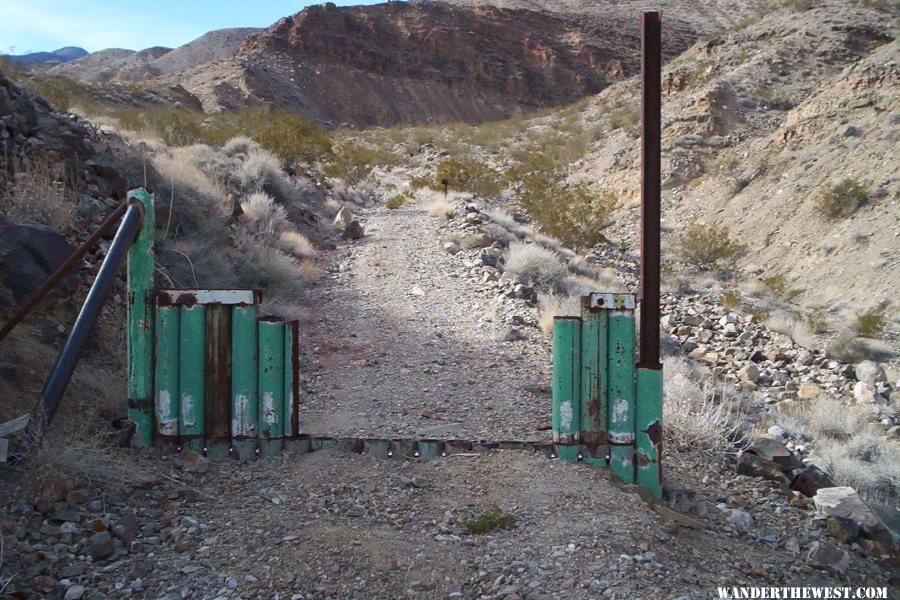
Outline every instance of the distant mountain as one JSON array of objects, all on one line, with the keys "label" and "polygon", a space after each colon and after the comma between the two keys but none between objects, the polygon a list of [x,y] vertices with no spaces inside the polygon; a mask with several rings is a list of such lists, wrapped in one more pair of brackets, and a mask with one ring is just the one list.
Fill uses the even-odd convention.
[{"label": "distant mountain", "polygon": [[105,49],[82,56],[65,64],[54,65],[47,70],[49,74],[62,75],[83,81],[93,81],[113,79],[123,81],[170,75],[179,73],[202,64],[218,61],[232,57],[245,39],[262,30],[257,28],[227,28],[208,32],[196,39],[175,49],[160,47],[153,47],[138,51],[119,49]]},{"label": "distant mountain", "polygon": [[50,62],[56,62],[63,63],[80,58],[88,54],[85,49],[78,47],[66,47],[50,52],[36,52],[19,55],[4,55],[18,68],[30,69],[34,66]]}]

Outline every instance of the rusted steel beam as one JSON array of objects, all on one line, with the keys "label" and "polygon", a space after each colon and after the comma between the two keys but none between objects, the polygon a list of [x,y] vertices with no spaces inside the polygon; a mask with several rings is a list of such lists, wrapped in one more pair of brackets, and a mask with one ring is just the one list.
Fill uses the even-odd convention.
[{"label": "rusted steel beam", "polygon": [[212,304],[207,306],[206,314],[205,395],[205,428],[207,455],[211,458],[224,458],[228,456],[231,443],[231,366],[232,359],[231,346],[231,307],[223,304]]},{"label": "rusted steel beam", "polygon": [[35,291],[21,307],[0,330],[0,341],[6,338],[11,331],[28,315],[65,276],[75,264],[86,255],[124,214],[128,204],[123,202],[113,210],[91,235],[88,239],[83,242],[69,258],[64,261],[39,289]]},{"label": "rusted steel beam", "polygon": [[39,402],[32,414],[24,434],[27,445],[17,452],[14,462],[19,463],[24,462],[29,457],[39,441],[46,426],[50,424],[76,365],[84,344],[97,319],[106,297],[115,280],[118,269],[126,259],[130,247],[141,228],[143,216],[143,208],[137,204],[131,204],[127,209],[114,239],[87,296],[65,344],[61,350],[41,393]]},{"label": "rusted steel beam", "polygon": [[641,19],[642,31],[642,90],[641,109],[642,137],[641,160],[641,191],[642,195],[641,212],[640,320],[639,362],[641,366],[652,368],[659,364],[660,353],[660,234],[661,196],[661,12],[644,12]]}]

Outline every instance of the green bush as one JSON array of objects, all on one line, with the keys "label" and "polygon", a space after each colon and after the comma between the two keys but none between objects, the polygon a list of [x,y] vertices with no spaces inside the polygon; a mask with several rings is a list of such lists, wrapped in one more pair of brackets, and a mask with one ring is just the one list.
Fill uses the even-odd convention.
[{"label": "green bush", "polygon": [[532,218],[540,222],[542,232],[557,239],[565,245],[574,249],[589,248],[606,241],[603,231],[611,222],[611,216],[618,203],[614,195],[607,191],[594,192],[582,183],[567,185],[561,184],[545,187],[543,195],[534,190],[523,200],[523,206]]},{"label": "green bush", "polygon": [[786,276],[782,273],[778,273],[770,276],[761,278],[761,280],[768,290],[777,298],[787,301],[791,301],[803,292],[803,290],[792,288]]},{"label": "green bush", "polygon": [[398,157],[392,153],[377,146],[373,147],[349,141],[345,141],[335,147],[331,156],[325,166],[324,173],[329,177],[341,178],[349,185],[354,185],[365,179],[375,167],[397,164]]},{"label": "green bush", "polygon": [[833,184],[820,195],[815,204],[815,210],[829,220],[836,220],[849,217],[868,200],[868,193],[864,185],[854,179],[845,179],[836,184]]},{"label": "green bush", "polygon": [[497,196],[503,188],[501,174],[497,171],[479,161],[471,159],[447,158],[438,164],[435,180],[434,189],[442,189],[441,180],[448,179],[450,189],[468,192],[487,198]]},{"label": "green bush", "polygon": [[731,238],[729,228],[724,225],[712,224],[692,223],[685,231],[680,240],[680,257],[686,263],[702,270],[711,270],[731,264],[746,247]]},{"label": "green bush", "polygon": [[413,199],[413,194],[409,191],[403,193],[395,195],[388,199],[385,204],[388,209],[395,209],[399,207],[404,205],[409,200]]},{"label": "green bush", "polygon": [[887,314],[888,310],[885,306],[884,308],[874,308],[864,312],[856,314],[856,328],[860,335],[867,337],[877,336],[883,333],[887,323]]},{"label": "green bush", "polygon": [[492,531],[512,528],[516,522],[515,516],[504,513],[499,507],[495,506],[488,511],[476,518],[464,521],[463,525],[472,535],[483,535]]},{"label": "green bush", "polygon": [[723,307],[728,308],[735,309],[741,306],[741,297],[740,293],[733,291],[725,291],[721,296],[720,303]]},{"label": "green bush", "polygon": [[622,106],[613,110],[609,114],[609,119],[610,123],[614,129],[621,129],[628,135],[632,137],[637,137],[640,132],[640,113],[638,108],[634,106]]}]

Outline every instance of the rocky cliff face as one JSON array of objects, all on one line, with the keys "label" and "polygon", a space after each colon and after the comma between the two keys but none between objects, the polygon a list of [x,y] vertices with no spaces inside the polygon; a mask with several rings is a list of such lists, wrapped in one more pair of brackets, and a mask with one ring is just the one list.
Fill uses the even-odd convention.
[{"label": "rocky cliff face", "polygon": [[[636,26],[624,29],[619,22],[563,13],[485,6],[455,6],[441,2],[415,2],[344,8],[328,4],[310,7],[245,40],[225,76],[222,65],[198,70],[186,76],[184,86],[199,96],[207,109],[227,108],[236,103],[265,100],[284,107],[298,109],[322,120],[359,126],[458,121],[478,122],[507,116],[539,107],[563,104],[597,92],[637,71],[639,42]],[[697,36],[682,31],[671,37],[666,54],[682,52]]]}]

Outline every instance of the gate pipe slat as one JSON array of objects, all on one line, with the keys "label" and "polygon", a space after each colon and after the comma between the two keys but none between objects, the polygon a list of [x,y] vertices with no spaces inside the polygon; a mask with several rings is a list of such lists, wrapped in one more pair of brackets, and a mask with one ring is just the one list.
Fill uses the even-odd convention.
[{"label": "gate pipe slat", "polygon": [[634,402],[635,383],[634,378],[634,310],[610,310],[609,314],[608,371],[608,414],[610,454],[610,466],[614,473],[624,481],[633,483],[635,478],[634,455],[634,425],[635,421]]},{"label": "gate pipe slat", "polygon": [[206,306],[205,391],[205,405],[204,410],[206,455],[211,458],[228,458],[231,445],[231,336],[231,306],[222,304],[211,304]]},{"label": "gate pipe slat", "polygon": [[205,416],[205,305],[181,305],[180,310],[180,373],[179,377],[180,397],[179,436],[181,446],[195,452],[202,452],[204,448]]},{"label": "gate pipe slat", "polygon": [[582,297],[581,363],[581,380],[580,441],[584,462],[598,466],[606,466],[607,440],[607,352],[608,325],[607,310],[590,306],[590,295]]},{"label": "gate pipe slat", "polygon": [[131,203],[128,208],[106,256],[89,291],[67,340],[60,352],[40,395],[40,399],[29,421],[24,437],[27,445],[15,454],[12,462],[21,464],[30,457],[46,426],[50,424],[76,365],[84,344],[97,318],[110,289],[115,281],[116,271],[126,259],[128,251],[140,228],[143,215],[143,207],[137,203]]},{"label": "gate pipe slat", "polygon": [[241,305],[233,307],[232,318],[232,411],[231,434],[236,459],[254,459],[258,446],[258,326],[257,322],[258,312],[256,305]]},{"label": "gate pipe slat", "polygon": [[283,449],[285,388],[284,368],[285,323],[280,320],[265,318],[259,320],[259,362],[258,387],[259,409],[258,428],[261,456],[270,456],[278,454]]},{"label": "gate pipe slat", "polygon": [[155,443],[165,449],[174,450],[178,444],[180,404],[179,370],[180,362],[180,315],[178,306],[157,306],[155,324],[155,366],[154,393],[156,408],[156,432]]},{"label": "gate pipe slat", "polygon": [[284,411],[284,436],[286,441],[299,434],[298,425],[298,408],[299,392],[297,379],[298,375],[295,364],[298,358],[295,351],[296,347],[296,341],[300,322],[292,321],[285,324],[284,352],[284,386],[285,390]]},{"label": "gate pipe slat", "polygon": [[551,416],[553,440],[559,457],[568,460],[577,460],[580,424],[581,358],[581,319],[577,317],[554,317],[553,329],[552,382],[552,409]]},{"label": "gate pipe slat", "polygon": [[127,273],[128,287],[127,301],[128,311],[128,343],[127,347],[128,369],[127,383],[128,391],[128,418],[135,426],[135,434],[132,438],[132,447],[148,447],[152,445],[153,429],[153,367],[154,303],[153,299],[155,260],[155,224],[153,196],[142,189],[128,191],[128,202],[141,205],[143,212],[143,220],[139,231],[128,253]]},{"label": "gate pipe slat", "polygon": [[661,483],[662,477],[661,451],[662,447],[662,422],[663,370],[638,367],[636,374],[635,442],[636,483],[648,489],[659,500],[662,495]]}]

